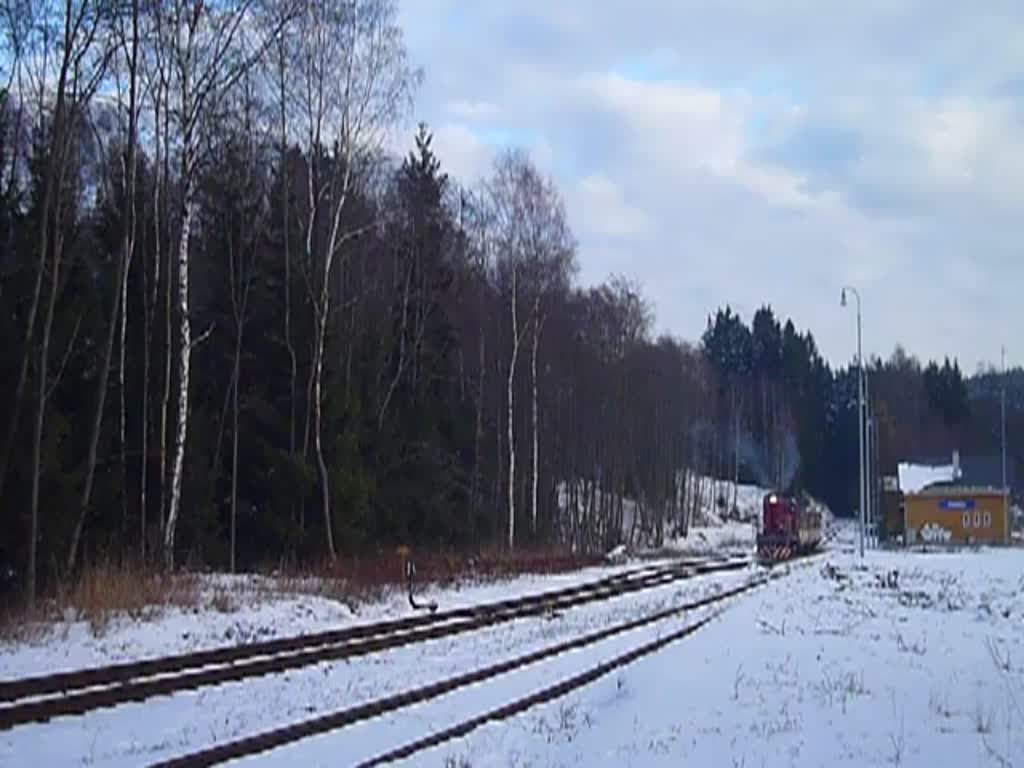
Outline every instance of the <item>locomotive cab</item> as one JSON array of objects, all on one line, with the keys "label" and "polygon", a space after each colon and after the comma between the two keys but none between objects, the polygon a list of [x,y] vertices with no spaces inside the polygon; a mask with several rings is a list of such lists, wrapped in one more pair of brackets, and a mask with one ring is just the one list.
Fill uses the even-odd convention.
[{"label": "locomotive cab", "polygon": [[764,495],[760,530],[757,537],[757,549],[760,559],[768,561],[784,560],[812,550],[819,545],[821,534],[821,514],[806,508],[799,499],[772,492]]},{"label": "locomotive cab", "polygon": [[795,513],[794,506],[792,499],[786,499],[775,494],[770,494],[765,497],[763,502],[762,535],[770,537],[784,537],[794,534]]}]

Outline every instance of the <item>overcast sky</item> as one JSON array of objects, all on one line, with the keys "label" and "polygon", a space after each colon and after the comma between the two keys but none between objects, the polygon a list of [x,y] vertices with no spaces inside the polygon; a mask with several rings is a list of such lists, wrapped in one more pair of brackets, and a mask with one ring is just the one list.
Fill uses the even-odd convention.
[{"label": "overcast sky", "polygon": [[657,328],[696,341],[715,307],[729,303],[748,320],[764,302],[813,332],[824,355],[835,364],[849,362],[856,351],[855,314],[838,306],[841,286],[852,283],[863,295],[865,353],[888,356],[898,342],[922,358],[956,356],[967,371],[998,358],[1005,342],[1010,364],[1024,362],[1024,5],[1017,0],[975,3],[940,0],[704,0],[400,0],[401,20],[412,58],[426,73],[413,116],[431,124],[441,161],[451,174],[466,183],[488,173],[493,152],[507,144],[523,146],[562,189],[579,246],[580,281],[593,284],[620,272],[638,281],[657,311]]}]

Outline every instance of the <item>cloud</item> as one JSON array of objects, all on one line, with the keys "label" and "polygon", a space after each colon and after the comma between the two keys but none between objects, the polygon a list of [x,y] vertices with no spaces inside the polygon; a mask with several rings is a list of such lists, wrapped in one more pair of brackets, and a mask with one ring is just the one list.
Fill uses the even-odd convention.
[{"label": "cloud", "polygon": [[434,134],[433,147],[446,172],[460,183],[471,185],[489,173],[493,159],[493,150],[482,141],[466,124],[457,122],[447,122],[432,128]]},{"label": "cloud", "polygon": [[652,234],[656,225],[644,211],[631,205],[626,201],[620,188],[612,181],[606,177],[596,174],[585,176],[579,180],[570,201],[570,207],[579,213],[579,218],[586,217],[592,219],[593,223],[588,229],[591,233],[610,238],[627,238],[631,236]]},{"label": "cloud", "polygon": [[428,73],[417,111],[435,126],[442,160],[456,176],[485,174],[492,153],[505,144],[525,144],[542,170],[553,175],[564,192],[580,249],[581,279],[594,282],[621,271],[641,282],[657,309],[659,326],[693,340],[718,304],[729,303],[748,316],[765,301],[814,333],[825,356],[844,364],[854,353],[854,317],[837,305],[841,285],[855,283],[863,295],[865,346],[887,356],[898,342],[921,356],[957,355],[967,369],[998,356],[999,347],[1024,320],[1024,304],[1015,295],[1024,284],[1024,266],[1018,232],[1024,206],[1024,8],[1009,0],[993,0],[981,11],[951,0],[870,1],[824,6],[812,0],[721,0],[604,2],[524,0],[467,4],[441,0],[401,0],[411,55]]},{"label": "cloud", "polygon": [[500,115],[500,108],[494,103],[489,101],[457,99],[449,103],[446,110],[453,118],[466,121],[492,121]]}]

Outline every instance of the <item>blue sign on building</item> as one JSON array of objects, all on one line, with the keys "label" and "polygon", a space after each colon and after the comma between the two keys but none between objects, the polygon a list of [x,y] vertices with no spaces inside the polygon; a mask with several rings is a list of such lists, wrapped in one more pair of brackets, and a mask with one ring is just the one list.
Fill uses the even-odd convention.
[{"label": "blue sign on building", "polygon": [[976,507],[976,499],[942,499],[940,502],[940,508],[944,510],[953,510],[957,511],[972,510]]}]

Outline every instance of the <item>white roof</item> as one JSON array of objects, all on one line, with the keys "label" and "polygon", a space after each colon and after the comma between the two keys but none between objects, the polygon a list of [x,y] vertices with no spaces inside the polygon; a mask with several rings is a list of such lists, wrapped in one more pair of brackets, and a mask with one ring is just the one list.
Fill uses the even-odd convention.
[{"label": "white roof", "polygon": [[899,487],[904,494],[918,493],[928,486],[941,482],[951,482],[955,479],[954,472],[954,464],[937,466],[900,463],[898,467]]}]

